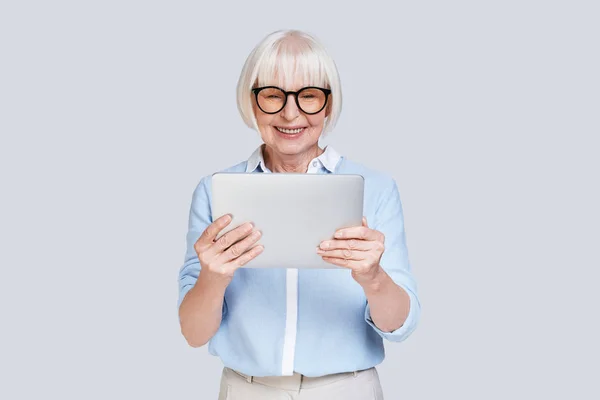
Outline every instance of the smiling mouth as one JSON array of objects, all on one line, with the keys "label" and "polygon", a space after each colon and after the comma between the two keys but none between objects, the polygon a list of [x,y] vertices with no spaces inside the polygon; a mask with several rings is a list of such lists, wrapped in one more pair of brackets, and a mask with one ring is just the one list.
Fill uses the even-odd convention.
[{"label": "smiling mouth", "polygon": [[292,129],[288,129],[277,127],[275,128],[282,133],[291,135],[300,133],[301,132],[305,129],[304,127],[300,128]]}]

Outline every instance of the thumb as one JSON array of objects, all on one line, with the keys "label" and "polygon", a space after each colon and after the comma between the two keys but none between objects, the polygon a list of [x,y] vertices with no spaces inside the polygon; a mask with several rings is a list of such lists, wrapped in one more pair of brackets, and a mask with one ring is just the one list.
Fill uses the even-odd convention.
[{"label": "thumb", "polygon": [[368,225],[366,217],[363,216],[362,221],[362,226],[367,227],[368,227]]}]

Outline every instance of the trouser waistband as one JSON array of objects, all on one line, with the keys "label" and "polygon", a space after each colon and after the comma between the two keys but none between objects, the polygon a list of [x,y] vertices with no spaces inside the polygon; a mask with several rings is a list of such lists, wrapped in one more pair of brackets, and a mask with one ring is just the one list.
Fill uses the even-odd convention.
[{"label": "trouser waistband", "polygon": [[366,373],[374,368],[374,367],[364,370],[331,374],[317,377],[308,377],[296,372],[292,375],[288,376],[272,376],[262,377],[247,375],[235,370],[225,367],[234,373],[245,379],[250,383],[254,382],[262,384],[266,386],[287,390],[297,390],[300,388],[307,388],[320,386],[351,377],[357,377],[359,374]]}]

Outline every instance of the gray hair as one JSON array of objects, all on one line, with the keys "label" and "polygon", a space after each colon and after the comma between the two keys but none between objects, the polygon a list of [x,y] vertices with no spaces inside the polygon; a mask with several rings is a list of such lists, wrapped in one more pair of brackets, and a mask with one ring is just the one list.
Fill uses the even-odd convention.
[{"label": "gray hair", "polygon": [[[237,86],[237,106],[243,120],[247,126],[259,132],[255,115],[253,111],[251,89],[255,86],[276,85],[286,89],[293,85],[297,78],[302,78],[303,86],[317,86],[327,88],[332,91],[330,101],[328,105],[330,112],[324,121],[323,134],[330,132],[335,126],[341,112],[342,104],[341,82],[335,63],[321,43],[314,37],[307,33],[296,30],[281,30],[272,33],[264,38],[251,52],[244,65]],[[277,83],[273,81],[277,77]]]}]

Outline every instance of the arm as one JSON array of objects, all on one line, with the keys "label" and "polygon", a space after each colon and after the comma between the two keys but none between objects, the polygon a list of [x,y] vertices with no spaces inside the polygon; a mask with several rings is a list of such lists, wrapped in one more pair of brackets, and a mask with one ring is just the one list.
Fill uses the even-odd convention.
[{"label": "arm", "polygon": [[216,237],[232,220],[230,215],[224,215],[211,223],[210,201],[207,188],[207,178],[203,178],[194,193],[190,212],[185,262],[179,273],[179,297],[178,306],[181,331],[190,346],[199,347],[207,343],[217,331],[226,312],[225,291],[232,279],[236,270],[261,253],[263,249],[260,245],[252,247],[260,238],[260,232],[255,230],[252,224],[245,223],[228,232],[215,241]]},{"label": "arm", "polygon": [[218,329],[225,311],[224,296],[225,288],[217,285],[210,285],[210,283],[201,272],[201,268],[197,254],[194,248],[195,243],[208,226],[212,223],[209,197],[207,191],[207,178],[203,178],[194,191],[189,216],[188,231],[186,239],[187,246],[184,264],[180,270],[179,277],[179,294],[178,307],[181,332],[190,346],[195,347],[202,346],[208,342]]},{"label": "arm", "polygon": [[377,272],[370,284],[362,285],[368,300],[365,311],[365,319],[376,331],[379,335],[391,341],[399,342],[405,340],[415,330],[419,320],[421,311],[420,304],[417,294],[417,284],[411,272],[407,249],[402,206],[396,183],[393,179],[389,190],[383,195],[382,200],[374,219],[374,229],[383,233],[385,237],[385,250],[381,258]]},{"label": "arm", "polygon": [[224,297],[226,286],[218,284],[212,284],[210,280],[201,271],[195,284],[185,297],[179,308],[179,315],[181,331],[189,345],[193,347],[200,347],[207,343],[214,335],[217,331],[221,323],[224,312]]},{"label": "arm", "polygon": [[406,291],[401,286],[397,285],[381,266],[380,266],[375,275],[370,282],[363,285],[363,289],[367,298],[369,310],[369,315],[367,315],[367,321],[370,319],[378,329],[385,333],[392,332],[402,327],[409,315],[410,307],[410,297]]},{"label": "arm", "polygon": [[401,203],[395,181],[391,180],[388,190],[381,195],[378,208],[375,214],[373,230],[369,227],[365,218],[361,227],[340,228],[334,235],[335,239],[323,241],[317,251],[325,261],[352,269],[352,276],[362,287],[367,298],[365,313],[365,321],[374,328],[379,335],[392,341],[401,341],[407,338],[415,328],[420,314],[420,306],[416,293],[416,284],[411,274],[408,260]]}]

